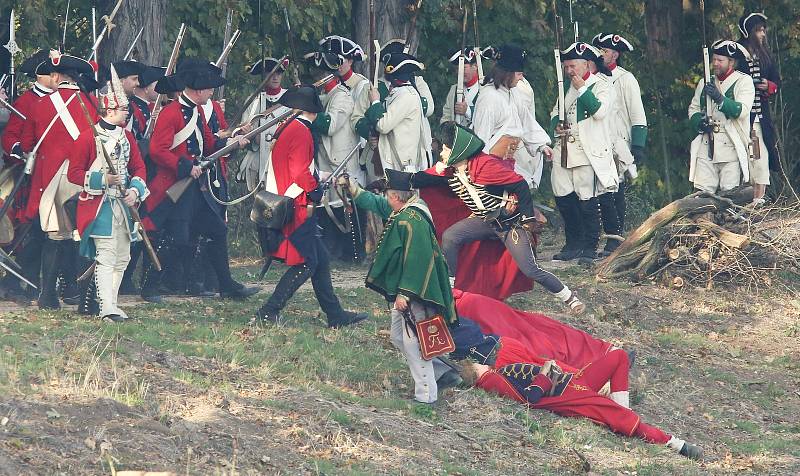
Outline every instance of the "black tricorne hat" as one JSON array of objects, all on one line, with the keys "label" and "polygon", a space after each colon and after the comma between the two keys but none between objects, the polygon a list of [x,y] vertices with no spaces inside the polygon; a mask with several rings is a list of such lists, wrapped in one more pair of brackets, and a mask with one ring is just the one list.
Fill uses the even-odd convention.
[{"label": "black tricorne hat", "polygon": [[527,56],[527,51],[517,45],[509,44],[504,44],[497,49],[495,57],[498,66],[509,72],[521,72],[524,70],[524,66]]},{"label": "black tricorne hat", "polygon": [[307,53],[304,57],[305,62],[311,67],[319,69],[326,72],[336,72],[342,64],[342,57],[327,51],[322,52],[318,51],[316,52]]},{"label": "black tricorne hat", "polygon": [[196,90],[212,89],[222,86],[226,81],[222,75],[222,70],[206,60],[191,58],[187,58],[179,63],[177,69],[177,73],[185,87]]},{"label": "black tricorne hat", "polygon": [[275,70],[277,73],[283,73],[289,65],[289,60],[287,57],[279,66],[278,63],[279,59],[270,57],[263,60],[260,59],[251,66],[249,71],[251,75],[260,75],[269,73],[277,64],[278,66]]},{"label": "black tricorne hat", "polygon": [[19,66],[19,70],[33,80],[38,75],[47,75],[52,71],[52,67],[49,61],[49,50],[41,49],[27,59]]},{"label": "black tricorne hat", "polygon": [[165,67],[150,66],[146,66],[143,70],[139,75],[139,84],[141,88],[145,88],[152,83],[157,81],[165,75],[166,69]]},{"label": "black tricorne hat", "polygon": [[292,87],[283,94],[279,100],[280,104],[290,108],[312,113],[318,113],[323,112],[324,108],[322,104],[316,89],[312,86],[304,85],[299,87]]},{"label": "black tricorne hat", "polygon": [[596,47],[614,50],[620,52],[632,52],[634,49],[632,44],[628,40],[617,34],[598,33],[592,40],[591,44]]},{"label": "black tricorne hat", "polygon": [[749,54],[743,45],[737,42],[729,40],[717,40],[712,46],[712,54],[723,56],[738,60],[745,60],[748,58]]},{"label": "black tricorne hat", "polygon": [[390,169],[385,169],[384,172],[387,184],[386,186],[387,190],[406,191],[412,191],[412,180],[413,174],[407,172]]},{"label": "black tricorne hat", "polygon": [[589,44],[582,42],[577,42],[572,44],[566,49],[561,52],[561,62],[569,60],[579,60],[595,61],[597,57],[596,52],[591,48]]},{"label": "black tricorne hat", "polygon": [[94,70],[91,64],[86,60],[71,55],[63,54],[52,49],[49,53],[47,61],[54,72],[58,72],[70,75],[74,79],[76,79],[82,74],[94,75]]},{"label": "black tricorne hat", "polygon": [[366,58],[364,51],[358,44],[348,38],[337,35],[332,35],[326,37],[319,41],[321,51],[325,52],[329,52],[347,59],[351,59],[355,61],[364,61]]},{"label": "black tricorne hat", "polygon": [[385,62],[384,73],[387,78],[394,79],[406,79],[411,77],[415,72],[424,70],[424,65],[413,56],[406,53],[393,53],[389,55]]},{"label": "black tricorne hat", "polygon": [[754,12],[742,16],[739,20],[738,27],[743,38],[749,38],[750,33],[759,25],[766,25],[767,17],[762,13]]},{"label": "black tricorne hat", "polygon": [[112,63],[117,72],[119,78],[121,79],[130,76],[139,76],[144,71],[147,66],[141,63],[134,61],[120,61]]},{"label": "black tricorne hat", "polygon": [[[477,60],[477,56],[473,47],[465,47],[463,51],[464,56],[464,60],[466,64],[475,64]],[[452,53],[449,59],[449,62],[457,65],[459,61],[461,50],[459,49]]]},{"label": "black tricorne hat", "polygon": [[187,87],[177,73],[169,76],[163,76],[156,81],[155,91],[159,94],[171,94],[181,92]]},{"label": "black tricorne hat", "polygon": [[381,48],[381,56],[385,56],[390,54],[399,53],[406,53],[408,48],[405,40],[397,38],[387,41]]}]

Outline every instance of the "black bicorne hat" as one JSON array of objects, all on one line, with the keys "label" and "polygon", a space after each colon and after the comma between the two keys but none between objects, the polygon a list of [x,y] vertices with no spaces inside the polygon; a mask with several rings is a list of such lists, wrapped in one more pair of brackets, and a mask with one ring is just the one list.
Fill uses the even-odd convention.
[{"label": "black bicorne hat", "polygon": [[323,112],[324,108],[315,87],[304,85],[299,87],[292,87],[283,94],[279,100],[279,103],[287,107],[311,113],[318,113]]}]

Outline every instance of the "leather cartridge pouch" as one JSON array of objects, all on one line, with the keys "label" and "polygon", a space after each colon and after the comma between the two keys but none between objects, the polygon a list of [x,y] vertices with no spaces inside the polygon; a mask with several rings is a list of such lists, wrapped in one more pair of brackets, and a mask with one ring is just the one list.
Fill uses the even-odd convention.
[{"label": "leather cartridge pouch", "polygon": [[294,216],[294,199],[283,195],[279,195],[265,190],[261,190],[255,195],[252,209],[250,215],[251,220],[259,226],[271,229],[279,230],[292,221]]}]

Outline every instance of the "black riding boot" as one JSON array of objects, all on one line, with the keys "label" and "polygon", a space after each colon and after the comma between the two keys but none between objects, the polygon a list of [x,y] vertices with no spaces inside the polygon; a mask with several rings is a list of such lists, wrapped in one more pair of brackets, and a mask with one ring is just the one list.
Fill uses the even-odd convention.
[{"label": "black riding boot", "polygon": [[41,273],[42,276],[38,301],[38,307],[41,309],[60,309],[60,304],[58,296],[57,285],[59,270],[58,264],[61,251],[60,245],[57,241],[46,239],[43,244],[42,250]]},{"label": "black riding boot", "polygon": [[582,264],[591,264],[597,257],[597,248],[599,240],[601,226],[600,221],[600,207],[598,198],[594,197],[588,200],[584,200],[580,201],[581,218],[583,226],[583,243],[581,256],[579,262]]},{"label": "black riding boot", "polygon": [[62,299],[65,304],[76,305],[80,303],[80,293],[77,282],[79,263],[80,257],[78,251],[78,243],[71,240],[66,240],[59,243],[61,250],[59,259],[62,279],[64,280]]},{"label": "black riding boot", "polygon": [[93,275],[90,276],[80,284],[81,294],[80,302],[78,306],[78,312],[83,315],[90,315],[95,316],[99,314],[100,308],[97,298],[96,283]]},{"label": "black riding boot", "polygon": [[[598,200],[600,204],[603,231],[607,235],[621,235],[622,231],[620,224],[615,201],[615,193],[611,192],[598,195]],[[620,241],[613,238],[607,238],[603,251],[601,252],[601,256],[608,256],[619,246]]]},{"label": "black riding boot", "polygon": [[339,328],[359,322],[367,318],[366,314],[347,311],[343,309],[332,285],[330,270],[330,261],[328,256],[323,248],[318,254],[318,262],[311,279],[314,292],[320,306],[327,318],[328,326],[332,328]]},{"label": "black riding boot", "polygon": [[582,237],[581,214],[580,206],[578,198],[575,193],[571,193],[565,196],[555,198],[558,209],[564,221],[566,243],[560,252],[553,256],[553,261],[570,261],[580,257],[582,249]]},{"label": "black riding boot", "polygon": [[[145,251],[143,242],[140,241],[131,243],[130,248],[130,252],[131,258],[125,271],[120,287],[119,294],[122,295],[136,295],[139,291],[136,287],[134,279],[135,272],[140,258]],[[144,258],[149,260],[149,257]]]},{"label": "black riding boot", "polygon": [[311,269],[305,264],[290,266],[279,281],[273,292],[264,305],[259,308],[256,313],[256,319],[263,322],[281,323],[280,311],[285,307],[289,300],[296,292],[312,275]]}]

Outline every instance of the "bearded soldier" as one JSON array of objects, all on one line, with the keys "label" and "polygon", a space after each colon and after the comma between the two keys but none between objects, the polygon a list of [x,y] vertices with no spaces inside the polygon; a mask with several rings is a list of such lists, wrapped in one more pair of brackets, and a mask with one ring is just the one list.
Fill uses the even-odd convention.
[{"label": "bearded soldier", "polygon": [[769,105],[769,98],[777,94],[781,82],[780,75],[770,54],[767,39],[766,15],[757,12],[742,16],[738,24],[741,35],[739,42],[750,53],[746,60],[736,65],[739,70],[751,76],[756,89],[751,116],[751,138],[753,142],[753,152],[749,163],[751,181],[754,187],[754,205],[764,204],[766,188],[770,182],[770,169],[780,170],[776,133],[772,120]]},{"label": "bearded soldier", "polygon": [[[322,86],[324,92],[319,96],[325,110],[318,114],[313,124],[312,131],[318,144],[317,166],[321,176],[326,176],[334,171],[360,140],[349,124],[354,106],[351,92],[342,82],[338,76],[342,57],[329,52],[315,52],[306,55],[306,60],[312,71],[316,71],[317,80],[332,73],[334,78]],[[364,255],[357,237],[362,233],[356,229],[362,221],[346,214],[345,192],[336,185],[328,189],[322,199],[319,220],[328,249],[335,258],[347,261],[353,261]],[[360,183],[364,183],[364,175],[357,160],[349,160],[345,172]]]},{"label": "bearded soldier", "polygon": [[[611,85],[590,72],[590,64],[596,57],[588,44],[577,42],[560,53],[566,75],[570,81],[565,87],[565,125],[559,124],[557,103],[551,113],[551,126],[557,141],[553,156],[551,179],[553,190],[559,210],[565,222],[566,245],[553,259],[564,261],[580,258],[581,263],[589,264],[596,258],[600,232],[599,195],[617,190],[618,175],[608,134],[607,117],[611,110]],[[562,163],[562,147],[567,149],[566,163]]]},{"label": "bearded soldier", "polygon": [[281,311],[302,285],[310,278],[318,304],[326,315],[328,327],[337,328],[348,326],[366,319],[368,315],[344,310],[335,294],[331,280],[329,256],[319,236],[314,204],[320,201],[324,192],[318,180],[318,174],[314,165],[315,141],[312,132],[312,124],[323,108],[316,90],[308,85],[287,91],[279,102],[286,107],[300,111],[297,117],[283,126],[275,143],[269,163],[270,172],[266,179],[266,191],[293,199],[292,219],[279,230],[260,231],[269,235],[262,241],[273,258],[283,261],[288,268],[277,284],[271,296],[256,312],[257,321],[278,324],[282,322]]},{"label": "bearded soldier", "polygon": [[431,140],[429,126],[423,105],[423,98],[412,80],[415,73],[424,69],[424,65],[414,57],[405,53],[393,53],[387,58],[384,70],[385,78],[391,85],[385,103],[381,102],[381,95],[378,89],[371,88],[369,95],[372,104],[365,114],[365,118],[370,126],[379,133],[378,148],[383,168],[401,170],[408,172],[416,172],[429,166]]},{"label": "bearded soldier", "polygon": [[[259,289],[243,286],[231,277],[228,256],[227,228],[224,210],[210,195],[214,188],[219,188],[218,179],[208,174],[212,173],[200,167],[198,159],[234,142],[238,142],[240,147],[247,144],[246,139],[238,138],[220,139],[213,135],[205,119],[202,106],[210,99],[214,89],[225,83],[218,68],[207,62],[199,60],[187,60],[182,63],[177,75],[185,88],[177,100],[164,107],[157,119],[150,146],[150,155],[157,168],[156,175],[149,185],[153,196],[146,202],[146,215],[144,223],[148,230],[157,230],[161,236],[158,241],[161,255],[172,255],[173,261],[191,256],[191,244],[199,235],[211,239],[214,243],[209,248],[209,259],[218,277],[220,297],[243,298],[256,293]],[[160,273],[148,262],[145,268],[145,277],[141,292],[143,298],[152,302],[160,302]],[[165,193],[176,182],[187,177],[195,179],[175,204]]]},{"label": "bearded soldier", "polygon": [[[467,47],[463,50],[464,60],[463,91],[463,101],[456,102],[457,84],[451,86],[446,99],[442,113],[441,124],[448,122],[454,121],[468,128],[472,128],[472,119],[478,94],[480,88],[477,64],[477,56],[473,47]],[[461,55],[461,51],[456,51],[449,58],[450,63],[457,66]]]},{"label": "bearded soldier", "polygon": [[[286,91],[281,84],[285,71],[289,64],[288,58],[278,65],[279,60],[272,58],[266,58],[251,65],[250,75],[263,76],[272,73],[265,87],[264,91],[260,92],[257,98],[248,108],[243,115],[243,120],[250,123],[256,116],[270,108],[278,106],[276,110],[268,115],[259,118],[252,126],[256,127],[271,120],[289,110],[279,104],[279,100]],[[277,129],[278,125],[262,132],[250,145],[240,167],[237,177],[240,180],[246,180],[247,185],[250,190],[254,189],[265,173],[268,160],[273,145],[270,139]]]},{"label": "bearded soldier", "polygon": [[[129,106],[127,96],[112,64],[107,94],[101,98],[101,118],[97,125],[82,132],[70,154],[69,181],[82,187],[77,209],[77,226],[81,236],[81,254],[96,261],[94,280],[100,318],[107,322],[121,322],[129,316],[118,307],[118,295],[124,272],[129,262],[131,242],[141,239],[129,209],[147,198],[149,194],[144,178],[146,170],[133,133],[125,129]],[[112,163],[115,173],[111,172],[107,159]]]},{"label": "bearded soldier", "polygon": [[[626,175],[635,178],[637,164],[643,163],[646,159],[646,152],[645,148],[648,130],[648,125],[640,88],[638,82],[633,74],[622,67],[622,54],[634,51],[631,43],[620,35],[600,33],[591,40],[593,45],[601,49],[604,63],[611,73],[611,82],[616,93],[616,111],[608,118],[612,123],[612,130],[624,143],[614,142],[615,154],[618,158],[618,168],[620,172],[620,181],[619,188],[615,195],[615,202],[620,223],[620,229],[624,229]],[[633,159],[633,163],[626,163],[623,157]],[[628,154],[623,148],[627,148]]]},{"label": "bearded soldier", "polygon": [[[719,40],[712,45],[713,82],[708,84],[702,80],[698,82],[694,95],[688,110],[691,126],[698,134],[691,144],[690,168],[689,177],[695,189],[715,193],[732,189],[749,180],[750,138],[750,116],[755,96],[755,88],[751,77],[736,70],[737,61],[745,61],[745,51],[743,45],[729,40]],[[705,105],[710,102],[710,110],[704,111]],[[709,144],[709,136],[713,136],[713,142]]]},{"label": "bearded soldier", "polygon": [[421,403],[435,403],[440,390],[461,383],[460,376],[438,358],[424,360],[421,355],[420,344],[414,329],[415,322],[423,320],[436,314],[441,314],[449,326],[457,326],[458,320],[448,276],[448,269],[437,241],[430,212],[426,204],[411,190],[412,174],[386,169],[387,190],[386,198],[360,189],[355,181],[350,181],[351,191],[358,206],[378,214],[384,221],[385,229],[377,249],[375,259],[367,274],[366,286],[382,295],[392,307],[391,342],[405,356],[415,383],[414,401]]},{"label": "bearded soldier", "polygon": [[[31,189],[24,216],[26,220],[38,219],[42,231],[47,234],[42,251],[42,278],[38,304],[41,309],[58,309],[60,305],[56,288],[59,273],[63,271],[66,287],[63,295],[71,301],[77,302],[78,294],[76,279],[77,244],[73,241],[74,224],[66,212],[64,205],[67,199],[73,196],[80,188],[67,180],[68,155],[81,132],[97,121],[97,115],[90,98],[80,91],[77,81],[81,74],[90,75],[94,73],[90,64],[80,58],[51,51],[48,58],[51,80],[58,88],[56,92],[46,96],[33,105],[24,126],[20,143],[15,149],[18,156],[23,152],[31,152],[38,146],[31,184]],[[86,118],[77,99],[79,94],[89,109],[91,124]],[[45,136],[45,131],[52,122],[52,126]]]}]

